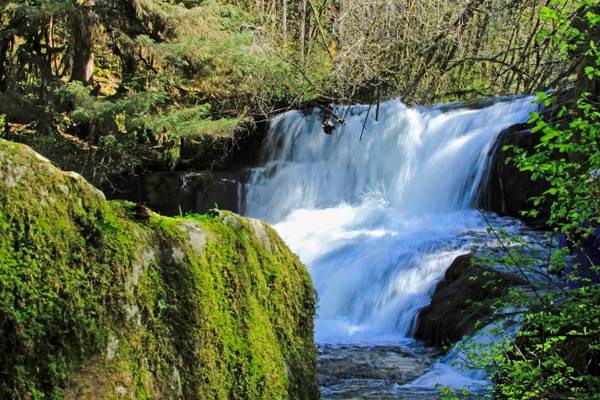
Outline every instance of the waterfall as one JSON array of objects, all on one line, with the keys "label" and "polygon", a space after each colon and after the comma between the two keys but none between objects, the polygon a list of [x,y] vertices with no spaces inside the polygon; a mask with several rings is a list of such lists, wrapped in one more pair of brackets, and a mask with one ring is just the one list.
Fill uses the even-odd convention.
[{"label": "waterfall", "polygon": [[[479,110],[462,106],[408,107],[396,99],[382,104],[376,114],[374,106],[368,113],[365,105],[335,108],[335,113],[344,119],[329,136],[323,132],[320,112],[306,114],[294,111],[279,116],[273,120],[264,145],[263,166],[254,170],[246,188],[246,214],[270,222],[308,267],[319,296],[316,337],[319,343],[374,342],[410,338],[418,310],[428,304],[435,286],[455,257],[469,251],[487,237],[486,226],[473,206],[480,184],[488,166],[492,149],[499,133],[510,125],[526,121],[537,108],[531,97],[500,100]],[[509,227],[513,222],[497,219],[497,223]]]}]

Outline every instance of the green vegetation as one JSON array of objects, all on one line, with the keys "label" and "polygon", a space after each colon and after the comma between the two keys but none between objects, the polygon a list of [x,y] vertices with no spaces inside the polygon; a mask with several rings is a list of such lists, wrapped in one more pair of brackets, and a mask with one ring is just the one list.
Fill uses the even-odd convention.
[{"label": "green vegetation", "polygon": [[307,85],[309,80],[318,81],[319,67],[315,59],[307,76],[300,75],[257,25],[257,18],[238,7],[214,1],[194,1],[182,4],[159,1],[26,1],[5,1],[0,8],[0,109],[7,121],[4,131],[6,137],[31,144],[67,168],[79,171],[96,183],[102,183],[112,175],[131,173],[144,167],[166,169],[176,167],[181,145],[205,136],[208,149],[220,140],[229,142],[221,151],[230,152],[239,136],[235,128],[248,122],[258,115],[270,115],[274,104],[288,104],[315,96]]},{"label": "green vegetation", "polygon": [[[560,122],[548,121],[535,113],[530,122],[535,125],[531,132],[541,132],[540,141],[533,155],[514,148],[516,165],[522,170],[533,171],[532,179],[544,179],[549,185],[549,189],[534,200],[534,204],[550,203],[550,226],[568,237],[575,249],[582,248],[587,251],[585,242],[597,236],[600,223],[600,181],[595,174],[600,168],[600,116],[598,84],[600,76],[600,51],[596,46],[600,24],[600,11],[594,1],[580,0],[578,25],[571,24],[565,12],[548,13],[548,18],[559,28],[554,32],[543,32],[549,39],[557,42],[566,59],[576,52],[585,52],[587,62],[579,66],[584,75],[577,88],[579,97],[575,104],[559,106],[557,117]],[[498,360],[499,391],[504,397],[512,399],[549,398],[600,398],[600,330],[600,288],[597,282],[590,281],[589,272],[580,272],[578,268],[599,272],[598,260],[588,259],[591,265],[585,266],[577,258],[571,272],[566,269],[565,248],[555,250],[544,266],[549,274],[567,274],[566,279],[581,287],[576,289],[555,288],[531,300],[530,311],[524,315],[523,326],[515,341]],[[540,99],[550,105],[557,102],[556,98],[540,95]]]},{"label": "green vegetation", "polygon": [[[600,166],[598,143],[600,55],[598,51],[599,14],[596,0],[422,0],[377,2],[372,0],[230,1],[220,0],[10,0],[0,3],[0,135],[32,146],[67,169],[76,170],[98,185],[133,172],[191,167],[180,155],[196,153],[193,169],[223,168],[238,142],[251,133],[257,123],[289,108],[348,102],[378,102],[393,96],[420,103],[538,92],[548,110],[532,117],[533,133],[541,138],[535,152],[510,148],[515,165],[550,185],[533,203],[551,206],[550,228],[584,241],[600,223],[599,182],[588,179]],[[62,173],[22,147],[1,140],[0,155],[0,322],[2,369],[0,373],[0,398],[112,398],[117,396],[244,399],[317,397],[313,339],[314,293],[305,269],[272,230],[257,222],[230,215],[165,218],[128,203],[106,202],[101,194],[75,175]],[[598,398],[599,320],[598,284],[568,290],[554,275],[566,273],[565,249],[550,248],[541,262],[538,250],[520,238],[498,233],[509,253],[491,260],[513,269],[529,282],[527,292],[513,290],[499,308],[517,307],[523,330],[469,363],[485,363],[496,378],[498,398]],[[526,270],[543,270],[544,283],[529,280]],[[572,272],[568,279],[589,284]],[[565,102],[564,89],[571,90],[571,98]]]},{"label": "green vegetation", "polygon": [[0,325],[1,343],[0,398],[15,399],[135,398],[228,399],[317,399],[316,350],[312,339],[315,296],[307,270],[271,228],[260,222],[224,212],[214,216],[163,217],[127,202],[107,202],[101,193],[75,174],[62,172],[24,146],[0,140]]},{"label": "green vegetation", "polygon": [[[538,94],[539,98],[549,109],[545,113],[531,115],[532,133],[540,136],[534,153],[513,146],[507,148],[519,169],[532,172],[532,179],[544,179],[548,185],[548,191],[533,199],[536,209],[524,211],[525,215],[536,216],[542,206],[550,207],[549,227],[555,232],[548,235],[544,243],[530,243],[526,239],[495,230],[506,251],[502,256],[495,255],[486,261],[503,267],[527,280],[526,288],[512,288],[509,296],[496,306],[497,317],[514,321],[516,314],[522,327],[515,337],[491,344],[479,344],[469,340],[465,346],[470,354],[464,362],[470,366],[486,368],[496,381],[496,397],[510,399],[600,399],[600,286],[597,279],[600,272],[597,256],[600,227],[600,180],[597,175],[600,168],[600,119],[599,104],[600,52],[596,44],[600,27],[600,13],[596,1],[578,0],[575,24],[567,11],[555,12],[545,10],[546,18],[556,29],[552,31],[541,30],[542,37],[557,43],[563,58],[572,59],[574,53],[585,53],[585,60],[578,67],[584,75],[574,88],[578,100],[561,105],[561,95]],[[569,261],[569,248],[556,245],[556,234],[561,234],[576,256]],[[497,326],[490,330],[498,335],[504,329]],[[565,6],[570,2],[560,0],[553,3]]]},{"label": "green vegetation", "polygon": [[415,0],[399,2],[304,0],[294,2],[286,0],[188,0],[180,2],[161,0],[9,0],[0,4],[0,114],[5,115],[2,136],[31,145],[64,168],[78,171],[95,184],[103,184],[112,177],[147,170],[189,168],[179,157],[190,142],[205,144],[194,149],[204,161],[193,168],[223,168],[239,141],[252,134],[254,124],[289,108],[329,103],[376,102],[400,95],[407,102],[429,103],[438,101],[475,99],[484,96],[519,94],[566,86],[575,81],[579,73],[561,58],[557,40],[535,36],[541,28],[555,34],[560,26],[544,25],[543,16],[561,12],[571,17],[575,5],[551,1],[542,8],[540,1],[486,0]]}]

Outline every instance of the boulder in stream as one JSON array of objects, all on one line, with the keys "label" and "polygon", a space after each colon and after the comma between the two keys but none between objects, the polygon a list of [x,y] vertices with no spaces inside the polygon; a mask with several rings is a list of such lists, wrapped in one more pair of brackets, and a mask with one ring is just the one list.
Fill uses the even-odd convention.
[{"label": "boulder in stream", "polygon": [[431,345],[441,347],[455,343],[465,336],[473,333],[490,319],[492,311],[492,303],[506,294],[508,288],[524,283],[519,277],[475,264],[473,254],[458,256],[447,270],[443,280],[437,285],[430,304],[419,311],[415,333],[415,337]]},{"label": "boulder in stream", "polygon": [[511,126],[500,133],[493,149],[489,169],[479,191],[478,206],[501,215],[519,218],[534,228],[544,228],[549,215],[549,207],[538,207],[540,213],[536,218],[524,217],[521,212],[530,210],[534,207],[530,199],[543,193],[548,187],[546,183],[540,180],[532,181],[529,173],[520,171],[511,161],[507,162],[510,153],[502,149],[507,145],[515,145],[526,150],[531,153],[538,141],[538,136],[530,132],[530,125],[523,123]]}]

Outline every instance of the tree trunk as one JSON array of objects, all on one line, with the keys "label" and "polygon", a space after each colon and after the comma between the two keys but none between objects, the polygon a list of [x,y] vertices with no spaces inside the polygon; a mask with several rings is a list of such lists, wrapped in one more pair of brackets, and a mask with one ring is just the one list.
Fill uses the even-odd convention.
[{"label": "tree trunk", "polygon": [[87,85],[93,83],[94,58],[93,49],[97,22],[97,18],[93,10],[93,0],[87,0],[81,5],[74,6],[71,15],[71,41],[70,48],[72,63],[72,70],[71,81],[79,81]]},{"label": "tree trunk", "polygon": [[300,45],[302,61],[304,63],[306,53],[307,45],[307,26],[309,21],[307,21],[308,13],[307,0],[302,0],[302,14],[301,16],[302,20],[301,24],[300,41]]},{"label": "tree trunk", "polygon": [[287,0],[281,0],[281,19],[282,35],[284,39],[285,40],[287,36]]},{"label": "tree trunk", "polygon": [[327,51],[330,57],[331,60],[334,65],[336,61],[333,53],[328,44],[328,41],[326,37],[320,20],[318,11],[316,9],[311,0],[307,0],[310,7],[315,17],[316,23],[320,34],[323,41],[323,44]]},{"label": "tree trunk", "polygon": [[14,41],[14,37],[8,36],[0,39],[0,92],[6,91],[9,85],[8,82],[8,72],[11,64],[10,59]]}]

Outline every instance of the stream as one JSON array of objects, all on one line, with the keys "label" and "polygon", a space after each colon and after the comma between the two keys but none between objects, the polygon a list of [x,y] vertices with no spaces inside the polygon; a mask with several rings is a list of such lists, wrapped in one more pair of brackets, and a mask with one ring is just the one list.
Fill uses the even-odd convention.
[{"label": "stream", "polygon": [[[318,294],[318,309],[314,337],[319,347],[319,379],[323,399],[437,399],[441,387],[467,388],[476,392],[484,389],[488,382],[481,371],[463,370],[452,364],[456,351],[444,356],[411,338],[419,309],[429,304],[432,293],[448,267],[457,256],[494,243],[481,214],[474,207],[498,134],[510,125],[526,121],[537,106],[530,97],[499,100],[479,109],[459,106],[408,107],[398,100],[391,100],[368,112],[365,105],[335,108],[335,113],[345,120],[329,136],[323,133],[320,113],[289,112],[274,119],[263,147],[263,166],[254,170],[245,188],[245,215],[263,219],[271,224],[308,267]],[[493,225],[511,231],[524,229],[518,221],[489,213]]]}]

